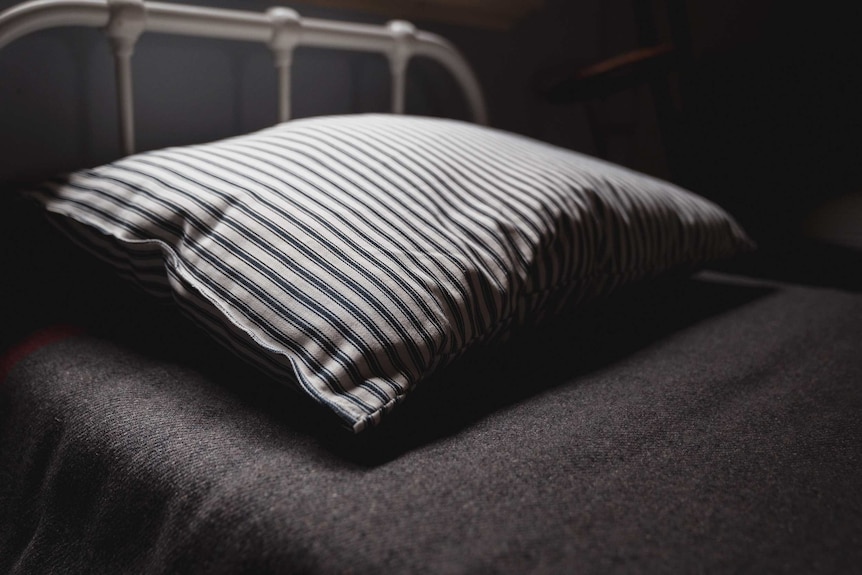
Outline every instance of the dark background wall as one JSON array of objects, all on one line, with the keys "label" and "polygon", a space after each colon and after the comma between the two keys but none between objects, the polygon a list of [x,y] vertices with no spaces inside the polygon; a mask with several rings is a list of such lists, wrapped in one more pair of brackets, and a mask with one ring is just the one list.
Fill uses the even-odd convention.
[{"label": "dark background wall", "polygon": [[[647,81],[592,101],[554,104],[543,94],[543,87],[584,66],[639,46],[634,4],[631,0],[546,0],[545,5],[505,32],[416,21],[420,27],[441,33],[453,41],[473,64],[485,91],[493,125],[594,155],[600,137],[607,159],[684,184],[730,208],[762,242],[796,232],[816,207],[862,189],[859,134],[862,127],[862,51],[859,40],[860,10],[847,3],[796,4],[765,0],[684,3],[691,44],[685,63],[658,77],[668,81],[676,112],[670,120],[656,113],[655,94]],[[101,163],[118,156],[112,63],[104,38],[93,30],[66,29],[42,32],[15,42],[0,53],[0,180]],[[275,79],[268,50],[263,46],[145,34],[135,55],[138,140],[141,149],[211,140],[264,127],[276,121]],[[379,56],[301,49],[294,68],[294,116],[299,116],[389,109],[386,61]],[[466,117],[466,106],[449,78],[434,65],[419,60],[411,65],[407,109],[413,113]],[[302,15],[382,22],[381,18],[356,12],[327,10],[296,3]],[[195,4],[263,11],[272,3],[259,0],[191,0]],[[667,36],[666,4],[657,0],[654,14],[660,36]],[[0,10],[16,3],[0,0]]]}]

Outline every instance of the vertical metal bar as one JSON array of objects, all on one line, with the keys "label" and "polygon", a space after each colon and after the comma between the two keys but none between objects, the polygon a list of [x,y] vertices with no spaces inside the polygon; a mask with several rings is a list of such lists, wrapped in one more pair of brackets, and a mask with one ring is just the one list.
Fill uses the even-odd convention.
[{"label": "vertical metal bar", "polygon": [[302,30],[302,20],[296,11],[282,7],[273,7],[266,12],[272,29],[269,46],[273,53],[278,75],[278,118],[280,122],[289,120],[291,112],[291,75],[293,52],[295,46],[299,43]]},{"label": "vertical metal bar", "polygon": [[116,75],[118,109],[120,129],[120,144],[122,152],[126,155],[134,154],[135,148],[133,87],[131,60],[135,45],[146,24],[146,11],[142,0],[108,0],[109,17],[107,32],[114,55]]},{"label": "vertical metal bar", "polygon": [[387,22],[387,29],[391,35],[393,40],[392,46],[388,54],[392,79],[392,94],[391,101],[393,114],[404,114],[405,108],[406,74],[408,62],[413,52],[413,46],[416,39],[416,29],[411,23],[399,20]]},{"label": "vertical metal bar", "polygon": [[391,70],[392,81],[391,83],[392,93],[391,97],[392,111],[395,114],[404,114],[405,110],[405,86],[406,66],[402,64],[401,66],[392,65]]},{"label": "vertical metal bar", "polygon": [[131,52],[114,51],[116,76],[118,117],[120,129],[120,146],[124,155],[130,155],[135,153],[134,107],[131,62]]},{"label": "vertical metal bar", "polygon": [[290,64],[277,65],[278,75],[278,118],[281,123],[290,120],[291,110],[291,70],[292,68]]}]

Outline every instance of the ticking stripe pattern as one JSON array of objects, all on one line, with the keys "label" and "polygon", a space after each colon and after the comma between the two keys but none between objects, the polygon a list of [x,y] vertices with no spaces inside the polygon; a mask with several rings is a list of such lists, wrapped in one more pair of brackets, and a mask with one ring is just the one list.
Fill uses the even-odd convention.
[{"label": "ticking stripe pattern", "polygon": [[332,409],[356,432],[374,424],[424,377],[474,346],[639,278],[733,254],[749,242],[742,231],[720,207],[675,186],[604,162],[515,135],[449,120],[385,115],[353,115],[297,120],[252,134],[209,144],[143,153],[51,182],[31,193],[59,218],[67,233],[156,295],[171,297],[214,337],[272,376],[289,383]]}]

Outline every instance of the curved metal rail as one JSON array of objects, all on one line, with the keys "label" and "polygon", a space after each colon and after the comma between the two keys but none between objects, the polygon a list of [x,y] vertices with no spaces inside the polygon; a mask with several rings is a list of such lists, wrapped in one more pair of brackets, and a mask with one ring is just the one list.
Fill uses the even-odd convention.
[{"label": "curved metal rail", "polygon": [[382,53],[388,57],[392,78],[392,112],[403,113],[406,69],[410,58],[417,55],[428,57],[442,64],[454,77],[464,91],[473,119],[480,124],[487,124],[487,114],[480,86],[467,62],[452,44],[437,35],[417,30],[408,22],[396,20],[382,26],[304,18],[290,8],[276,7],[262,13],[200,7],[139,0],[31,0],[0,13],[0,49],[16,39],[36,31],[61,26],[83,26],[103,28],[110,41],[115,60],[121,143],[124,154],[133,154],[135,147],[131,58],[139,36],[145,32],[216,38],[264,43],[272,50],[278,75],[279,121],[286,121],[290,115],[290,74],[294,48],[306,46]]}]

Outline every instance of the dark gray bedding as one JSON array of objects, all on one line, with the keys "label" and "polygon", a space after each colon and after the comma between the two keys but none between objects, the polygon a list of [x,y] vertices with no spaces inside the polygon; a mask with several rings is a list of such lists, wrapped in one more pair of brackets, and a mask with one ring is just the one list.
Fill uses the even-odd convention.
[{"label": "dark gray bedding", "polygon": [[[423,388],[381,427],[357,437],[345,433],[321,411],[228,359],[182,320],[154,309],[131,315],[112,307],[100,324],[21,354],[0,388],[0,573],[363,573],[854,572],[862,560],[862,293],[710,273],[644,290],[632,291],[455,365]],[[453,403],[452,385],[467,391],[467,398]]]}]

